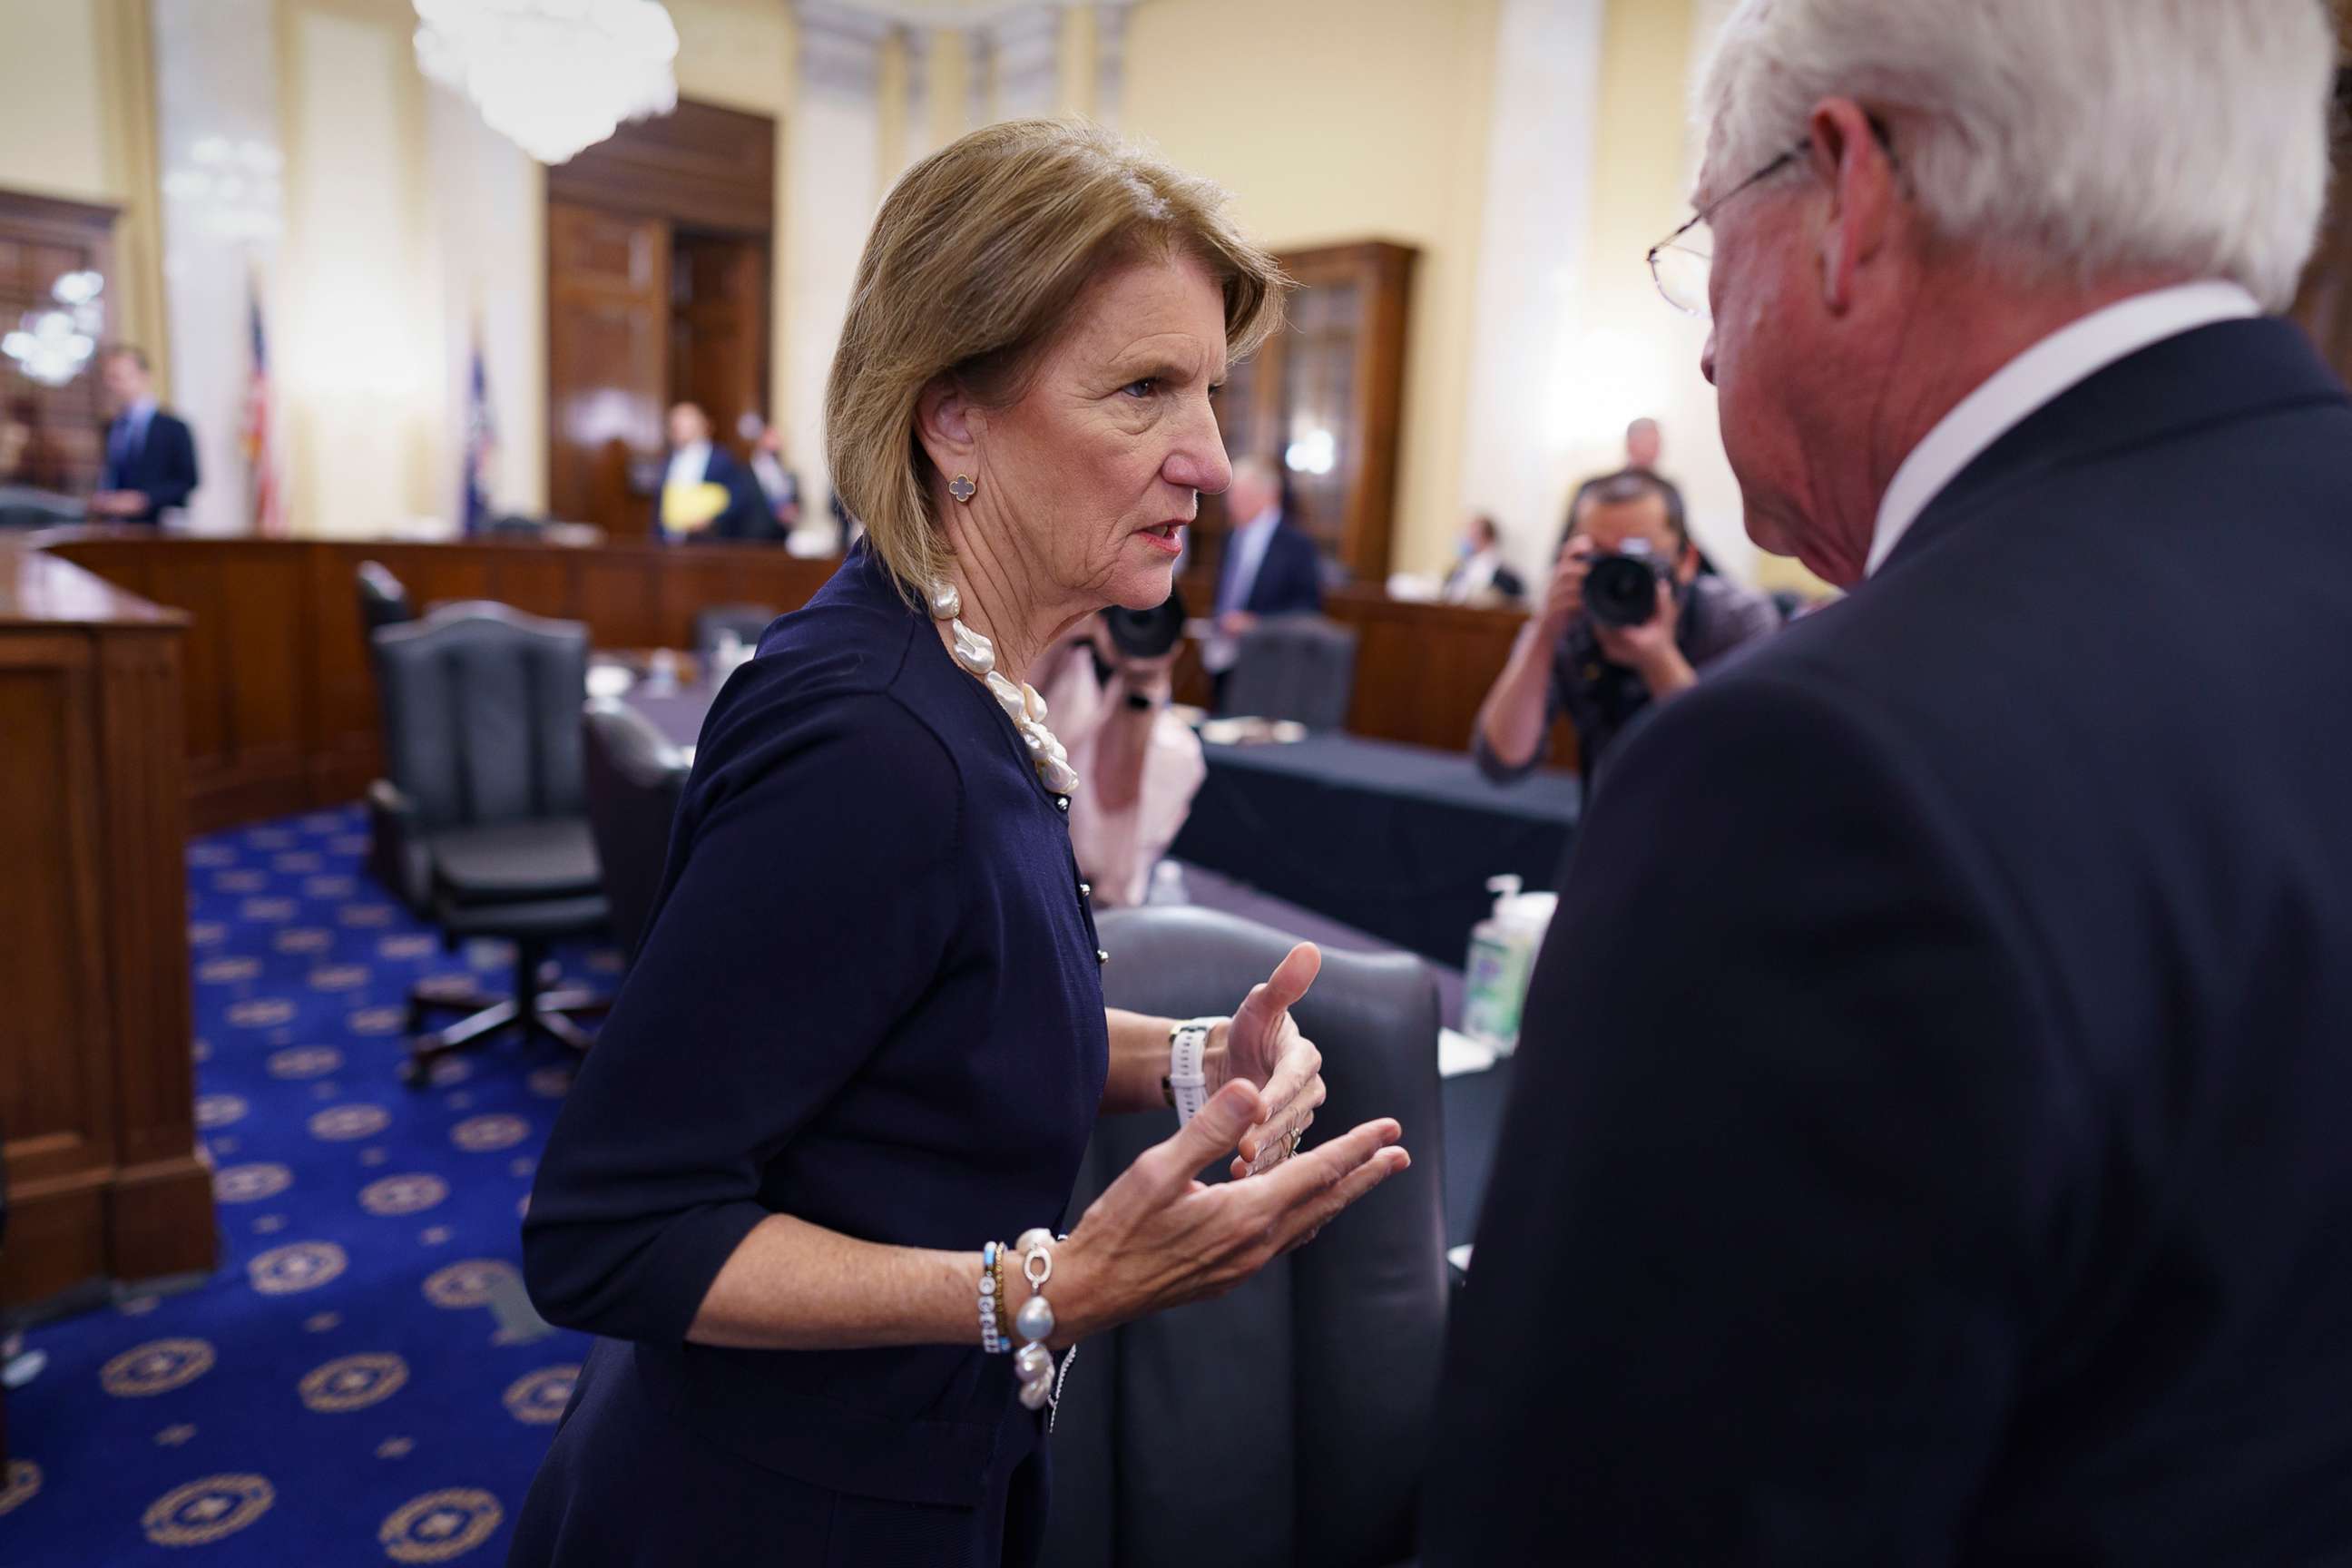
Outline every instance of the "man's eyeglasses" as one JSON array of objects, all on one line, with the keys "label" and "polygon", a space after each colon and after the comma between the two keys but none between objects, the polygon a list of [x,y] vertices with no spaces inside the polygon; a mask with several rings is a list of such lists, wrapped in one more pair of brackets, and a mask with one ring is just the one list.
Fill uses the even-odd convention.
[{"label": "man's eyeglasses", "polygon": [[[1704,321],[1711,315],[1708,289],[1713,247],[1708,220],[1728,201],[1811,154],[1810,137],[1794,144],[1702,208],[1675,232],[1648,251],[1647,259],[1656,285],[1667,302],[1679,311]],[[1894,163],[1894,145],[1888,128],[1875,114],[1869,119],[1873,135]]]},{"label": "man's eyeglasses", "polygon": [[1664,240],[1652,247],[1646,256],[1656,286],[1668,303],[1681,312],[1704,321],[1710,315],[1708,287],[1713,246],[1709,226],[1711,216],[1735,196],[1760,184],[1810,153],[1811,139],[1793,145],[1706,205]]}]

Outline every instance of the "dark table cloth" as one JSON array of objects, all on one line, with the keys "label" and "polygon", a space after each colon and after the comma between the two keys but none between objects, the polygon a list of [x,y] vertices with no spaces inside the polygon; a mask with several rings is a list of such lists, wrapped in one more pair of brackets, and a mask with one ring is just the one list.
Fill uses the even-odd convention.
[{"label": "dark table cloth", "polygon": [[1318,734],[1290,744],[1207,745],[1208,774],[1171,853],[1450,966],[1463,963],[1471,927],[1492,910],[1488,878],[1516,873],[1529,889],[1553,888],[1579,816],[1581,790],[1570,773],[1542,773],[1512,785],[1496,785],[1480,775],[1469,755],[1339,734]]}]

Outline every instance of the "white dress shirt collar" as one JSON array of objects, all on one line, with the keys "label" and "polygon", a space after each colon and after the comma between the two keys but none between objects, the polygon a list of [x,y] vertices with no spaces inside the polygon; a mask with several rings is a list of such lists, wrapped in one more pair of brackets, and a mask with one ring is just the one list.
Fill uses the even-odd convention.
[{"label": "white dress shirt collar", "polygon": [[2018,355],[1959,402],[1902,461],[1882,499],[1864,574],[1875,574],[1927,506],[1978,457],[2031,415],[2099,371],[2154,343],[2215,321],[2257,316],[2262,312],[2254,298],[2236,283],[2202,281],[2150,291],[2114,303],[2064,326]]}]

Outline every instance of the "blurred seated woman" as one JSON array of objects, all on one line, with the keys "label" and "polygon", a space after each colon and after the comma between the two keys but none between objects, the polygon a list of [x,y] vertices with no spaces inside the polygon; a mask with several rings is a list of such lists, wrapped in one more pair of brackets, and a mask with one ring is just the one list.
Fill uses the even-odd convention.
[{"label": "blurred seated woman", "polygon": [[1124,649],[1097,616],[1048,651],[1033,681],[1047,700],[1054,729],[1067,749],[1069,762],[1081,782],[1069,810],[1070,835],[1080,873],[1092,888],[1095,907],[1135,907],[1146,901],[1153,871],[1180,832],[1207,771],[1200,740],[1191,728],[1169,711],[1176,653],[1144,656]]},{"label": "blurred seated woman", "polygon": [[[1319,1057],[1288,1016],[1319,962],[1302,945],[1226,1019],[1178,1021],[1105,1011],[1095,925],[1067,828],[1076,773],[1028,678],[1042,652],[1105,606],[1160,604],[1198,498],[1230,478],[1209,395],[1276,318],[1279,274],[1222,216],[1218,193],[1088,127],[1030,121],[987,127],[915,165],[886,199],[861,262],[826,393],[827,467],[868,535],[807,608],[775,624],[708,717],[645,945],[550,1137],[523,1229],[527,1284],[547,1319],[600,1335],[516,1527],[515,1564],[977,1564],[1034,1561],[1046,1505],[1049,1413],[1076,1342],[1148,1312],[1228,1289],[1408,1163],[1395,1121],[1378,1120],[1299,1152],[1323,1089]],[[1056,1237],[1096,1116],[1174,1103],[1182,1122]],[[1245,1444],[1248,1395],[1208,1373],[1202,1396],[1234,1403],[1236,1445]],[[1202,1185],[1194,1173],[1228,1156],[1231,1180]]]}]

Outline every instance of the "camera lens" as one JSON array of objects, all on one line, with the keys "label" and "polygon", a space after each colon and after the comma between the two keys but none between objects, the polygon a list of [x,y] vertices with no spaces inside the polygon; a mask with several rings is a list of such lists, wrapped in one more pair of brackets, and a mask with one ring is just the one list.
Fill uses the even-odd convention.
[{"label": "camera lens", "polygon": [[1186,618],[1186,608],[1180,592],[1174,592],[1160,605],[1146,610],[1133,610],[1114,606],[1103,612],[1108,629],[1114,645],[1128,658],[1140,659],[1159,658],[1170,652],[1181,640]]},{"label": "camera lens", "polygon": [[1646,558],[1627,554],[1613,554],[1596,557],[1589,569],[1584,586],[1584,601],[1591,618],[1598,624],[1617,628],[1644,625],[1655,616],[1658,576],[1655,568]]}]

